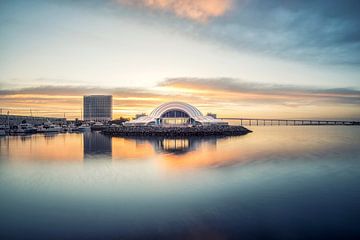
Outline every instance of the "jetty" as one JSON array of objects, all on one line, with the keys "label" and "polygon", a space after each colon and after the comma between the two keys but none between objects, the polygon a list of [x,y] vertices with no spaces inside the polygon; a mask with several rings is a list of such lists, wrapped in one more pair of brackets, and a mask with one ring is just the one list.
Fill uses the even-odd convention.
[{"label": "jetty", "polygon": [[277,119],[255,118],[248,118],[226,117],[220,117],[217,119],[226,120],[230,120],[240,122],[240,125],[246,125],[250,126],[254,125],[258,126],[259,125],[271,125],[269,126],[276,125],[280,125],[303,126],[324,125],[343,125],[347,126],[360,125],[360,121],[348,120],[320,120],[310,119],[312,120],[306,119]]},{"label": "jetty", "polygon": [[244,135],[252,131],[242,126],[218,125],[210,125],[208,126],[198,126],[182,127],[178,127],[146,126],[129,126],[109,127],[103,130],[103,134],[111,136],[125,136],[148,137],[178,137],[201,136],[235,136]]}]

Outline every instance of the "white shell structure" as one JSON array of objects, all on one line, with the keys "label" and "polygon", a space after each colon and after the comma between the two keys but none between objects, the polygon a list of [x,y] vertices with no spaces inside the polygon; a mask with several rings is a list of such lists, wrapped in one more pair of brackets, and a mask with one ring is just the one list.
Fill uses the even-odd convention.
[{"label": "white shell structure", "polygon": [[186,103],[180,102],[167,102],[169,103],[165,103],[159,106],[152,111],[149,116],[157,118],[159,118],[166,112],[170,110],[180,110],[186,112],[189,116],[193,118],[201,116],[203,116],[201,112],[198,109],[191,105]]},{"label": "white shell structure", "polygon": [[195,107],[187,103],[181,102],[168,102],[161,105],[156,108],[147,116],[143,116],[137,119],[127,122],[123,125],[130,126],[135,126],[158,125],[162,125],[162,121],[164,114],[165,114],[171,111],[179,111],[187,114],[190,120],[191,124],[209,125],[214,124],[226,125],[227,123],[221,120],[214,118],[210,116],[205,116]]}]

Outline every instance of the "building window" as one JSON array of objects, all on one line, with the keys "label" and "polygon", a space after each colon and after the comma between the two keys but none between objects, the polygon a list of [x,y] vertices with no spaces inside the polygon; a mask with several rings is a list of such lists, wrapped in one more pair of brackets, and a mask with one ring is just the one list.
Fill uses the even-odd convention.
[{"label": "building window", "polygon": [[185,112],[178,110],[172,110],[165,113],[161,116],[161,123],[164,125],[185,125],[190,123],[190,116]]},{"label": "building window", "polygon": [[189,118],[189,115],[186,113],[182,111],[176,110],[173,110],[169,111],[165,113],[160,117],[162,118]]}]

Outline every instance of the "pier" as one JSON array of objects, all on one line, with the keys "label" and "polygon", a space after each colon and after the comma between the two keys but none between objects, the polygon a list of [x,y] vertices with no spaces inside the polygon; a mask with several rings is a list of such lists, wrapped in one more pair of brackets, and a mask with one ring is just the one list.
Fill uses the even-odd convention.
[{"label": "pier", "polygon": [[257,126],[267,126],[276,125],[278,126],[283,125],[300,126],[327,125],[360,125],[360,121],[342,120],[316,120],[294,119],[277,119],[255,118],[221,118],[221,117],[217,119],[226,120],[240,121],[240,125]]}]

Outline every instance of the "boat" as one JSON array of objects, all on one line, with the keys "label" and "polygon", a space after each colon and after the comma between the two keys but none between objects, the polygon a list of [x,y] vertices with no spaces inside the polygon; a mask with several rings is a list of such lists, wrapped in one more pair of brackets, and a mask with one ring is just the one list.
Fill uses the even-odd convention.
[{"label": "boat", "polygon": [[58,126],[59,125],[55,125],[51,124],[53,125],[49,125],[45,132],[61,132],[63,130],[62,127]]},{"label": "boat", "polygon": [[73,123],[68,126],[68,131],[69,133],[74,132],[79,132],[79,131],[78,127],[74,124]]},{"label": "boat", "polygon": [[62,132],[69,132],[70,131],[70,127],[67,125],[63,125],[61,126],[62,128]]},{"label": "boat", "polygon": [[89,124],[83,124],[77,128],[80,132],[86,132],[91,130],[91,128]]},{"label": "boat", "polygon": [[63,128],[61,126],[55,125],[49,122],[45,123],[43,124],[45,125],[40,126],[37,130],[37,132],[42,133],[58,133],[63,131]]},{"label": "boat", "polygon": [[9,131],[9,127],[5,125],[0,125],[0,136],[6,136]]},{"label": "boat", "polygon": [[93,130],[97,131],[101,130],[105,128],[105,125],[104,124],[100,122],[97,122],[91,126],[91,130]]},{"label": "boat", "polygon": [[100,122],[96,122],[93,126],[95,126],[99,127],[104,126],[104,124]]},{"label": "boat", "polygon": [[19,134],[32,134],[37,132],[37,129],[31,124],[27,123],[23,123],[17,126],[17,129],[14,130],[14,133]]}]

